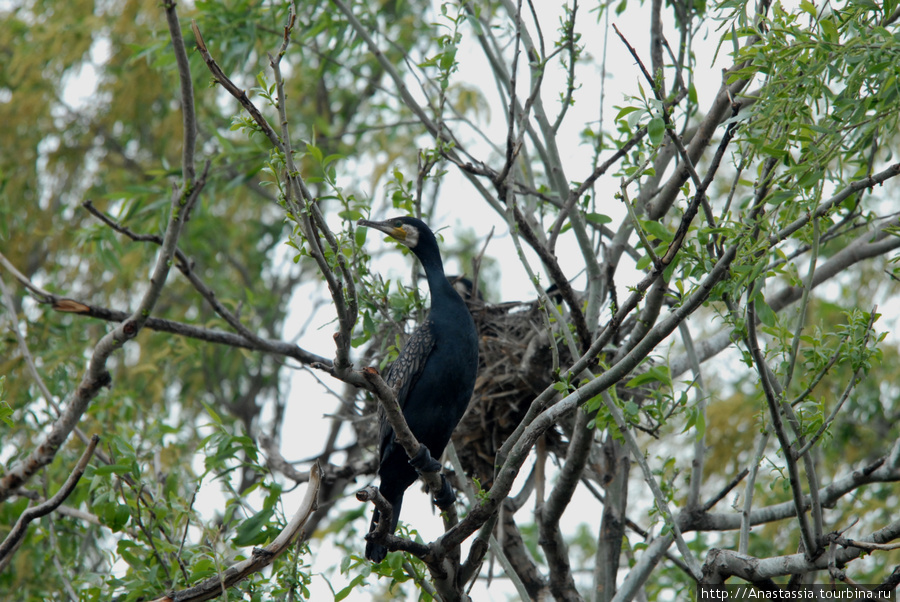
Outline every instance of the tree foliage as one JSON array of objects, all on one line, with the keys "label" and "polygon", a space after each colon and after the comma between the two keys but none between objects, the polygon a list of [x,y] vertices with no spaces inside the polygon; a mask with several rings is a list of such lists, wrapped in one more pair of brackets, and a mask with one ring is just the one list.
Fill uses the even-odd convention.
[{"label": "tree foliage", "polygon": [[[898,2],[695,2],[544,5],[528,2],[260,2],[208,0],[192,2],[5,2],[0,30],[0,294],[0,597],[12,599],[210,599],[304,599],[329,588],[336,601],[354,595],[460,600],[471,590],[499,598],[582,600],[680,599],[699,584],[749,582],[760,588],[841,581],[896,589],[900,452],[895,325],[900,38]],[[444,259],[472,279],[481,294],[468,299],[482,336],[482,376],[446,464],[460,499],[436,537],[411,518],[386,545],[396,552],[376,566],[361,559],[369,507],[351,495],[374,476],[375,409],[394,400],[379,375],[427,307],[415,267],[399,278],[356,219],[391,214],[422,215],[443,237]],[[314,459],[291,457],[297,438],[322,444]],[[326,411],[330,432],[311,426]]]}]

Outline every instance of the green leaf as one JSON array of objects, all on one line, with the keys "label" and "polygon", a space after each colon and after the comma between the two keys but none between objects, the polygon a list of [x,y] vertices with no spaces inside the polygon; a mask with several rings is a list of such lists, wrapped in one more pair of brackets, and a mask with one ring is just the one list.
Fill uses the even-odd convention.
[{"label": "green leaf", "polygon": [[639,413],[639,406],[633,401],[629,401],[624,404],[623,410],[626,417],[633,418],[637,417]]},{"label": "green leaf", "polygon": [[234,544],[239,547],[244,547],[258,545],[263,543],[268,539],[266,527],[267,527],[271,518],[274,514],[274,508],[268,508],[261,511],[245,520],[237,527],[235,536],[232,540]]},{"label": "green leaf", "polygon": [[839,42],[839,34],[836,26],[830,17],[827,17],[822,19],[819,23],[821,29],[824,37],[827,42],[834,44]]},{"label": "green leaf", "polygon": [[360,574],[355,576],[347,586],[335,594],[334,598],[335,602],[338,602],[347,598],[359,585],[363,583],[365,575]]},{"label": "green leaf", "polygon": [[611,223],[613,219],[606,215],[598,213],[586,213],[585,218],[590,222],[601,225]]},{"label": "green leaf", "polygon": [[761,293],[756,296],[754,302],[754,306],[758,317],[761,323],[769,327],[774,327],[778,321],[775,313],[767,303],[764,298],[764,297]]},{"label": "green leaf", "polygon": [[798,182],[798,186],[805,189],[813,187],[820,181],[824,174],[824,170],[820,169],[816,169],[808,172],[801,177]]},{"label": "green leaf", "polygon": [[98,516],[102,524],[108,527],[114,532],[118,532],[122,530],[128,522],[131,516],[129,506],[122,504],[108,504],[99,509]]},{"label": "green leaf", "polygon": [[641,256],[635,266],[637,270],[644,270],[648,268],[651,264],[651,258],[649,254]]},{"label": "green leaf", "polygon": [[673,240],[674,236],[664,225],[657,221],[650,220],[646,220],[641,222],[642,225],[647,232],[661,241],[669,243]]},{"label": "green leaf", "polygon": [[9,426],[13,426],[13,422],[9,418],[13,413],[12,409],[3,398],[4,390],[5,376],[0,376],[0,420]]},{"label": "green leaf", "polygon": [[648,383],[655,382],[659,382],[667,386],[671,386],[671,378],[668,366],[653,366],[645,372],[634,377],[625,385],[628,387],[636,387]]},{"label": "green leaf", "polygon": [[134,542],[129,540],[120,540],[116,547],[118,555],[132,567],[138,569],[144,569],[145,567],[142,559],[132,552],[132,550],[141,551],[141,546]]},{"label": "green leaf", "polygon": [[223,424],[222,420],[218,413],[205,401],[200,400],[207,412],[210,416],[215,424],[219,425]]},{"label": "green leaf", "polygon": [[306,144],[307,151],[315,160],[319,164],[323,164],[323,154],[321,150],[317,147],[311,144]]},{"label": "green leaf", "polygon": [[640,110],[640,108],[635,106],[626,106],[619,110],[615,118],[616,122],[617,121],[631,113]]},{"label": "green leaf", "polygon": [[119,474],[117,475],[129,474],[132,470],[132,463],[120,463],[116,464],[104,465],[96,468],[95,473],[96,475],[100,475]]},{"label": "green leaf", "polygon": [[211,558],[202,558],[191,566],[190,579],[191,582],[195,582],[212,575],[216,573],[217,567]]},{"label": "green leaf", "polygon": [[647,131],[651,143],[655,146],[660,144],[665,134],[665,123],[661,117],[655,117],[648,122]]},{"label": "green leaf", "polygon": [[363,314],[363,326],[364,332],[369,335],[373,334],[377,332],[377,328],[375,323],[370,313],[367,312]]}]

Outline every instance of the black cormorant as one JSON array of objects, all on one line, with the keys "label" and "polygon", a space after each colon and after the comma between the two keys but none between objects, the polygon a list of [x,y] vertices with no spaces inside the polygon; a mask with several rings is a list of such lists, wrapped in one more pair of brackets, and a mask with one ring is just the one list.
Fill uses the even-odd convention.
[{"label": "black cormorant", "polygon": [[[436,238],[425,222],[412,217],[400,217],[381,222],[359,220],[358,224],[382,231],[409,248],[418,258],[425,272],[431,296],[431,307],[427,318],[415,331],[389,369],[386,383],[397,391],[397,399],[412,433],[429,451],[433,458],[439,458],[467,407],[473,391],[478,363],[478,342],[474,322],[463,300],[444,275],[443,266]],[[396,528],[405,490],[417,480],[417,473],[401,445],[395,443],[393,429],[383,418],[380,439],[380,492],[393,508],[393,517],[389,532],[393,533]],[[367,541],[365,556],[376,563],[383,560],[387,552],[384,546]],[[374,530],[381,514],[375,509],[369,531]]]}]

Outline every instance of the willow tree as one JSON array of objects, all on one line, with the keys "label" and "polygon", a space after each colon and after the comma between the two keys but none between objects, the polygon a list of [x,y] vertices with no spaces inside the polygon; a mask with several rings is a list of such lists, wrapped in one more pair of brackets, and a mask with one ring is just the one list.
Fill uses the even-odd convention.
[{"label": "willow tree", "polygon": [[[553,7],[511,2],[261,3],[45,2],[4,5],[0,83],[0,285],[3,301],[0,473],[0,591],[17,599],[210,599],[304,598],[326,577],[336,596],[390,594],[456,600],[493,579],[521,599],[628,600],[729,582],[769,589],[799,583],[866,583],[892,591],[898,582],[896,495],[900,474],[895,337],[896,188],[900,38],[897,3],[684,2]],[[470,284],[465,293],[480,331],[482,364],[476,392],[444,463],[458,496],[439,537],[421,538],[412,522],[386,543],[395,553],[376,566],[361,559],[369,508],[352,494],[372,481],[377,408],[395,401],[379,376],[428,302],[417,290],[378,276],[357,218],[398,213],[421,215],[442,232]],[[323,435],[284,421],[290,406],[318,418],[323,404],[288,388],[288,367],[308,371],[337,397],[316,459],[291,458],[289,440]],[[214,515],[195,508],[196,491],[214,482],[221,490]],[[531,299],[510,303],[505,290],[512,272],[529,281]],[[334,331],[333,344],[304,335],[321,328]],[[306,495],[289,508],[287,491],[299,484]]]}]

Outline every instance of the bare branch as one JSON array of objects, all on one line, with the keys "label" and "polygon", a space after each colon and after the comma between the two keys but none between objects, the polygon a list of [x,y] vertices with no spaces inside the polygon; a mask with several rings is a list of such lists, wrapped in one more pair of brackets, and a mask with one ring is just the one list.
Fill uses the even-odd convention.
[{"label": "bare branch", "polygon": [[[896,467],[889,461],[892,457],[888,456],[862,467],[843,477],[836,479],[826,486],[821,488],[818,493],[823,508],[830,508],[848,493],[868,484],[882,482],[900,482],[900,461]],[[684,530],[701,530],[720,531],[737,529],[741,527],[742,518],[740,514],[728,512],[726,513],[709,513],[699,516],[690,517],[686,516],[682,517]],[[763,524],[795,517],[797,508],[793,500],[753,510],[749,515],[748,521],[750,525]],[[810,498],[804,495],[801,508],[809,508]],[[900,441],[894,441],[893,450],[900,457]]]},{"label": "bare branch", "polygon": [[[100,520],[96,515],[63,504],[56,508],[57,514],[89,523],[93,525],[100,526],[101,524]],[[35,491],[20,489],[15,492],[16,496],[26,498],[35,501],[43,502],[48,498]],[[95,449],[94,454],[95,458],[99,450]]]},{"label": "bare branch", "polygon": [[723,499],[749,474],[749,470],[745,468],[735,475],[729,483],[702,505],[701,511],[705,513]]},{"label": "bare branch", "polygon": [[[704,466],[706,451],[705,431],[695,436],[690,478],[690,488],[686,504],[689,512],[699,507],[700,495],[700,489],[704,473]],[[691,367],[697,400],[697,411],[701,414],[703,423],[706,424],[707,398],[699,362],[697,358],[690,329],[686,323],[681,323],[678,328],[688,357],[691,362]],[[704,505],[705,510],[712,506],[720,499],[726,495],[728,490],[736,485],[740,479],[736,479],[731,486],[726,488],[720,496],[711,500],[708,506]]]},{"label": "bare branch", "polygon": [[[731,575],[754,583],[780,576],[798,574],[802,575],[815,571],[828,569],[829,555],[823,554],[812,560],[805,554],[798,554],[765,558],[756,558],[728,550],[714,548],[710,552],[704,565],[704,583],[714,584],[721,583]],[[882,544],[900,537],[900,521],[896,521],[856,542],[863,544]],[[851,546],[835,551],[834,563],[841,567],[869,550],[865,545]]]},{"label": "bare branch", "polygon": [[796,459],[791,452],[791,445],[783,419],[781,406],[765,358],[759,346],[756,328],[757,319],[755,307],[754,292],[758,284],[749,288],[747,304],[747,322],[748,328],[747,343],[759,376],[761,387],[768,405],[769,415],[772,421],[772,427],[784,452],[784,457],[787,464],[790,484],[802,541],[807,554],[812,558],[818,554],[819,546],[810,527],[805,511],[803,500],[803,493]]},{"label": "bare branch", "polygon": [[197,131],[192,82],[189,63],[179,21],[176,12],[176,1],[166,0],[164,4],[167,21],[179,75],[183,124],[183,133],[182,166],[185,191],[189,190],[197,176],[194,164]]},{"label": "bare branch", "polygon": [[[333,369],[332,360],[307,351],[294,344],[260,337],[253,332],[249,338],[242,335],[166,319],[149,317],[143,326],[154,331],[171,333],[208,342],[253,350],[291,358],[301,363],[331,373]],[[34,294],[39,302],[50,305],[55,311],[66,313],[74,313],[107,321],[123,323],[131,317],[131,313],[99,306],[69,297],[54,294],[36,285],[26,277],[0,252],[0,264],[8,271],[28,290]],[[138,237],[152,236],[134,234]]]},{"label": "bare branch", "polygon": [[[651,79],[651,85],[654,89],[658,88],[661,92],[665,90],[664,68],[663,57],[663,46],[665,39],[663,34],[662,17],[662,0],[653,0],[651,6],[650,29],[651,38],[650,43],[651,64],[652,68]],[[616,28],[616,33],[619,33]]]},{"label": "bare branch", "polygon": [[572,437],[561,472],[546,502],[540,510],[540,542],[548,561],[550,577],[549,583],[551,592],[556,600],[567,600],[576,601],[582,599],[578,592],[572,575],[567,548],[560,529],[560,519],[571,500],[584,468],[593,443],[594,429],[588,426],[589,417],[586,410],[577,411]]}]

